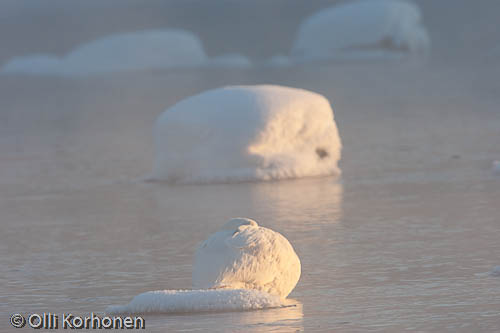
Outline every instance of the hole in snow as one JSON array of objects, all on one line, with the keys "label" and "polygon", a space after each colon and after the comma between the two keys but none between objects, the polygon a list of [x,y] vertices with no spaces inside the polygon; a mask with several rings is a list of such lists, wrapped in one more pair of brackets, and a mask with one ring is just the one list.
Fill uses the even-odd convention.
[{"label": "hole in snow", "polygon": [[329,156],[329,154],[327,150],[323,148],[316,148],[315,153],[316,151],[316,153],[320,159],[323,159]]}]

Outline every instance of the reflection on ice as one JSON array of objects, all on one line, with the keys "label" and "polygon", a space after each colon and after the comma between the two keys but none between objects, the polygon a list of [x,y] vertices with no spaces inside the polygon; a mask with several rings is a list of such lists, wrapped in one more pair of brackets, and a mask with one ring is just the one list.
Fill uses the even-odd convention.
[{"label": "reflection on ice", "polygon": [[[258,182],[204,185],[168,185],[164,183],[149,183],[155,194],[156,204],[161,215],[174,219],[182,219],[189,214],[198,214],[206,217],[203,221],[184,221],[191,224],[200,223],[201,231],[207,232],[218,228],[218,221],[228,219],[234,216],[252,216],[258,221],[262,221],[267,226],[281,230],[291,231],[308,230],[319,228],[324,225],[338,222],[342,218],[343,185],[333,177],[325,178],[308,178],[275,182]],[[216,211],[212,207],[219,207]],[[200,240],[204,237],[200,234]]]}]

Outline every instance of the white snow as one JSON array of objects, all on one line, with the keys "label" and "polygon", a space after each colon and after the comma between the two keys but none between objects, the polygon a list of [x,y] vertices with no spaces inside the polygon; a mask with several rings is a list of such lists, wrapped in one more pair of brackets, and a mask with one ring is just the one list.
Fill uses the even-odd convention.
[{"label": "white snow", "polygon": [[169,290],[145,292],[134,297],[129,304],[123,305],[109,306],[105,312],[111,314],[126,313],[187,313],[217,311],[241,311],[280,307],[285,305],[278,296],[255,290],[233,289],[213,289],[211,290]]},{"label": "white snow", "polygon": [[231,86],[208,91],[181,101],[160,115],[156,122],[154,131],[156,151],[153,179],[165,180],[174,183],[200,183],[280,179],[312,176],[339,175],[338,161],[341,153],[341,143],[334,117],[333,112],[327,99],[319,94],[304,90],[279,86],[260,85],[256,86]]},{"label": "white snow", "polygon": [[201,243],[196,251],[192,276],[193,290],[174,290],[152,291],[141,294],[133,298],[129,304],[121,306],[111,306],[107,308],[106,313],[164,313],[222,311],[239,311],[279,307],[287,305],[285,299],[298,282],[301,272],[301,266],[300,261],[293,248],[286,238],[277,232],[270,229],[258,226],[257,222],[246,218],[234,218],[229,221],[217,232]]},{"label": "white snow", "polygon": [[103,37],[80,46],[61,58],[45,55],[36,55],[14,58],[3,67],[3,73],[47,74],[69,76],[81,76],[104,73],[128,71],[155,68],[167,68],[197,66],[206,63],[206,56],[201,43],[198,38],[189,32],[181,30],[148,30],[114,35]]},{"label": "white snow", "polygon": [[426,55],[430,48],[430,41],[427,31],[420,23],[421,15],[419,8],[410,1],[398,0],[358,0],[335,6],[319,11],[306,19],[301,25],[292,49],[292,56],[298,60],[303,61],[327,59],[356,59],[400,57],[406,54],[415,54]]},{"label": "white snow", "polygon": [[228,53],[230,54],[225,54],[211,58],[207,60],[206,65],[210,67],[218,67],[239,68],[248,68],[252,67],[252,63],[249,58],[243,55],[235,53]]},{"label": "white snow", "polygon": [[244,218],[236,218],[231,220],[217,232],[213,234],[206,240],[200,244],[196,252],[192,276],[193,288],[198,289],[220,288],[243,289],[251,289],[261,291],[286,298],[298,282],[301,272],[300,260],[288,240],[279,233],[267,228],[258,226],[257,222]]}]

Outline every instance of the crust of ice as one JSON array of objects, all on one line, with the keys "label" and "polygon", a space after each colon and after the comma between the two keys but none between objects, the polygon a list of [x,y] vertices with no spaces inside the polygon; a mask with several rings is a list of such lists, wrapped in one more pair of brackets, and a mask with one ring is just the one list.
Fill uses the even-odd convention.
[{"label": "crust of ice", "polygon": [[143,293],[136,296],[127,305],[120,305],[110,306],[106,309],[106,313],[112,314],[127,313],[185,313],[254,310],[268,308],[274,308],[284,306],[284,304],[279,297],[255,290],[233,289],[213,289],[211,290],[172,290],[152,291]]},{"label": "crust of ice", "polygon": [[48,55],[33,55],[14,58],[3,67],[3,73],[16,73],[70,76],[83,76],[103,73],[129,71],[153,68],[166,68],[196,66],[206,63],[206,56],[201,43],[197,37],[189,32],[181,30],[148,30],[107,36],[87,43],[80,46],[61,58]]},{"label": "crust of ice", "polygon": [[359,0],[335,6],[319,11],[306,19],[301,25],[292,49],[292,55],[295,59],[305,61],[327,59],[362,59],[399,58],[407,54],[427,55],[430,48],[430,41],[427,31],[420,23],[421,15],[419,8],[410,1],[398,0]]},{"label": "crust of ice", "polygon": [[200,244],[195,254],[195,259],[192,276],[193,289],[224,288],[258,290],[278,296],[285,299],[296,285],[301,275],[301,265],[298,257],[289,241],[279,233],[267,228],[259,226],[255,221],[245,218],[236,218],[231,220],[217,232],[213,234]]},{"label": "crust of ice", "polygon": [[340,175],[338,164],[341,152],[341,142],[330,104],[326,98],[316,93],[300,89],[279,86],[259,85],[257,86],[231,86],[208,91],[181,101],[161,114],[156,121],[154,132],[156,151],[153,179],[164,180],[173,183],[202,183],[283,179],[313,176]]}]

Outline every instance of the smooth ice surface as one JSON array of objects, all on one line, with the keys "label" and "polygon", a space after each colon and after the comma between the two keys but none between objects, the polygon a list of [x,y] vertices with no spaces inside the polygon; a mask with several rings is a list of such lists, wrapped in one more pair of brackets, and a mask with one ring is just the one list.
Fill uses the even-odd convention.
[{"label": "smooth ice surface", "polygon": [[[70,313],[87,316],[112,304],[126,304],[144,291],[191,288],[192,262],[196,246],[233,216],[252,216],[260,223],[285,235],[301,258],[301,279],[287,299],[298,306],[251,311],[156,315],[145,315],[148,333],[181,332],[497,332],[500,321],[500,278],[489,274],[500,262],[500,177],[492,173],[492,162],[500,159],[499,130],[500,126],[499,57],[485,62],[483,54],[498,42],[499,0],[418,0],[434,45],[428,63],[417,67],[384,62],[367,65],[339,63],[293,66],[282,71],[255,67],[248,71],[147,71],[113,76],[72,79],[34,76],[0,75],[0,332],[16,332],[9,322],[11,313]],[[332,102],[342,138],[342,182],[329,178],[306,178],[287,181],[175,186],[133,181],[150,171],[154,155],[151,128],[157,116],[166,108],[194,94],[229,84],[253,84],[267,82],[320,92]],[[62,54],[78,43],[120,30],[161,27],[167,17],[186,21],[184,13],[196,13],[187,24],[202,38],[209,53],[234,52],[249,54],[257,47],[247,38],[230,50],[243,33],[266,43],[260,32],[270,32],[262,57],[285,52],[300,19],[324,5],[326,1],[150,1],[139,8],[135,0],[38,1],[26,0],[0,0],[2,62],[13,55],[37,52]],[[226,23],[238,16],[228,14],[228,3],[238,3],[231,13],[238,13],[241,4],[261,14],[256,32],[255,16],[239,16],[247,21],[220,38],[227,25],[212,31],[205,18]],[[200,4],[213,9],[214,17],[197,10]],[[282,7],[280,19],[270,9]],[[67,15],[53,15],[62,8]],[[16,9],[6,10],[6,2]]]},{"label": "smooth ice surface", "polygon": [[133,32],[108,36],[83,44],[61,58],[48,55],[33,55],[14,58],[3,67],[2,72],[7,73],[44,74],[70,76],[82,76],[105,73],[139,70],[157,68],[168,68],[198,66],[206,62],[206,56],[201,43],[195,35],[189,32],[181,30],[151,30]]},{"label": "smooth ice surface", "polygon": [[319,94],[300,89],[278,86],[261,85],[257,86],[231,86],[208,91],[184,100],[165,111],[156,121],[154,133],[155,137],[156,154],[153,178],[164,180],[174,183],[198,183],[261,180],[271,180],[311,176],[340,175],[340,170],[337,164],[340,157],[341,143],[331,107],[327,99]]},{"label": "smooth ice surface", "polygon": [[300,260],[288,240],[279,233],[267,228],[259,226],[255,221],[245,218],[236,218],[231,220],[219,230],[199,245],[195,255],[192,277],[194,289],[202,289],[213,288],[254,289],[286,298],[296,285],[300,277],[301,271]]},{"label": "smooth ice surface", "polygon": [[207,312],[236,311],[253,310],[279,307],[284,305],[278,296],[271,295],[267,293],[255,290],[235,289],[222,289],[214,290],[163,290],[146,292],[136,296],[126,305],[109,306],[105,311],[110,314],[125,313],[186,313]]},{"label": "smooth ice surface", "polygon": [[302,23],[292,49],[292,56],[297,59],[305,61],[319,59],[352,59],[391,58],[398,57],[406,53],[428,54],[430,46],[430,40],[426,30],[420,23],[421,14],[419,8],[411,2],[402,0],[358,0],[324,9],[309,17]]}]

